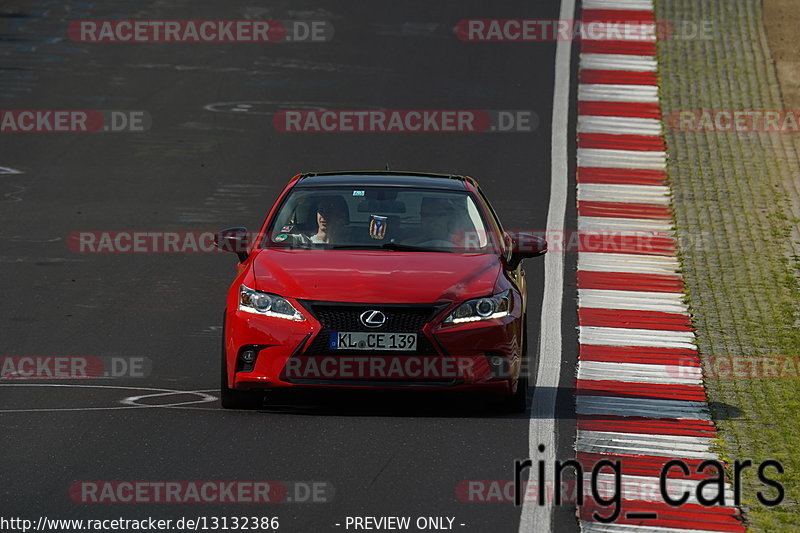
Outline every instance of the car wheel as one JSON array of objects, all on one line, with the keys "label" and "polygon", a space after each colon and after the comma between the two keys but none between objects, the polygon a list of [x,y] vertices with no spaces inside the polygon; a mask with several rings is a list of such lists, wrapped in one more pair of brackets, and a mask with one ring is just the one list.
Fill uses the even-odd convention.
[{"label": "car wheel", "polygon": [[522,413],[527,411],[528,407],[528,377],[519,377],[517,384],[517,389],[515,393],[507,397],[503,401],[503,411],[511,413]]},{"label": "car wheel", "polygon": [[263,395],[256,391],[239,391],[228,387],[228,380],[226,358],[226,353],[224,345],[225,340],[225,336],[223,331],[223,344],[221,358],[221,365],[220,402],[221,406],[226,409],[251,409],[259,407],[263,400]]},{"label": "car wheel", "polygon": [[[506,396],[503,400],[502,407],[503,411],[511,413],[522,413],[527,411],[528,407],[528,398],[529,394],[528,385],[528,365],[527,340],[526,335],[523,337],[522,358],[520,375],[517,382],[517,388],[515,392],[509,396]],[[523,320],[524,327],[527,327],[527,321],[525,316]]]}]

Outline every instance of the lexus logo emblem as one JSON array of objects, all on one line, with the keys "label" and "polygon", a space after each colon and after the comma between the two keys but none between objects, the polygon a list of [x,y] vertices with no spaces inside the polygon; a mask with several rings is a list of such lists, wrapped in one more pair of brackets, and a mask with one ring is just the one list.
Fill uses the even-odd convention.
[{"label": "lexus logo emblem", "polygon": [[384,325],[386,321],[386,317],[384,313],[380,311],[374,310],[369,310],[360,314],[360,320],[363,325],[370,328],[376,328],[380,327]]}]

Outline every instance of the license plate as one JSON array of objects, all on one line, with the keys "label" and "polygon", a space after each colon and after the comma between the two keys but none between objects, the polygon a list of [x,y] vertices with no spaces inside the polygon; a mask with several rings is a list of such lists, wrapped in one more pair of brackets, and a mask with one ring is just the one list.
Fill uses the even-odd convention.
[{"label": "license plate", "polygon": [[411,333],[383,333],[361,332],[330,332],[330,349],[335,350],[347,349],[352,350],[374,350],[397,351],[411,351],[416,349],[417,334]]}]

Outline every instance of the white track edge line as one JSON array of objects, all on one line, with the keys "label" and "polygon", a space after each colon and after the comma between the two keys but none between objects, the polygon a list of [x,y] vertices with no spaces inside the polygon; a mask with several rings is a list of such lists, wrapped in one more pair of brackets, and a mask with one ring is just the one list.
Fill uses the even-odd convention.
[{"label": "white track edge line", "polygon": [[[530,411],[529,432],[529,457],[539,457],[547,464],[554,464],[556,457],[556,427],[555,423],[556,393],[559,383],[562,352],[561,329],[562,325],[563,299],[564,254],[550,253],[545,255],[544,276],[540,329],[539,362],[534,394]],[[568,137],[570,114],[570,88],[572,41],[559,40],[556,45],[553,108],[551,128],[551,181],[547,223],[547,229],[562,232],[565,226],[569,163]],[[548,530],[552,529],[553,511],[552,502],[542,506],[524,500],[521,511],[519,531],[523,533],[539,530],[544,526]],[[559,19],[572,20],[575,14],[575,0],[561,0]],[[537,452],[539,442],[545,445],[544,453]]]}]

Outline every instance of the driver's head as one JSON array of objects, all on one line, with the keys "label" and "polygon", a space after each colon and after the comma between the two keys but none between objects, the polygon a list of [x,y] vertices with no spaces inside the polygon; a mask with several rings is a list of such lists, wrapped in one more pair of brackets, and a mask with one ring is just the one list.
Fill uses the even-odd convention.
[{"label": "driver's head", "polygon": [[317,203],[317,221],[320,231],[326,231],[332,228],[340,227],[345,224],[347,219],[346,206],[342,203],[340,198],[322,198]]},{"label": "driver's head", "polygon": [[422,199],[420,213],[421,229],[426,236],[442,239],[449,239],[450,235],[449,226],[450,221],[455,212],[454,206],[448,199],[427,197]]}]

